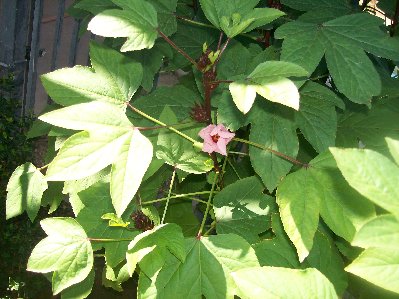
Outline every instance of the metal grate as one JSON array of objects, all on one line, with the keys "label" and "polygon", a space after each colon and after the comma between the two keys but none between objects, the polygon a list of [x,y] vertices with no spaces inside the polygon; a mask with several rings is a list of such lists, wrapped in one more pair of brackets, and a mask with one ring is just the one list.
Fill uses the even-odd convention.
[{"label": "metal grate", "polygon": [[38,114],[50,102],[38,78],[42,74],[52,71],[57,68],[81,64],[86,65],[88,61],[88,35],[80,36],[81,22],[72,18],[66,14],[66,8],[73,3],[73,0],[0,0],[0,74],[12,73],[15,78],[16,91],[14,97],[21,100],[23,106],[21,114],[26,115],[32,112]]}]

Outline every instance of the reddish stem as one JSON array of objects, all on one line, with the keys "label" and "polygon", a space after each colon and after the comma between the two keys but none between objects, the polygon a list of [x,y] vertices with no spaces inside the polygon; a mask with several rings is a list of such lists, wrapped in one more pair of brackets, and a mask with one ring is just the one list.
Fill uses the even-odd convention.
[{"label": "reddish stem", "polygon": [[196,63],[194,59],[189,56],[185,51],[178,46],[171,40],[161,31],[158,28],[157,30],[158,32],[161,37],[177,51],[189,61],[198,69],[197,63]]}]

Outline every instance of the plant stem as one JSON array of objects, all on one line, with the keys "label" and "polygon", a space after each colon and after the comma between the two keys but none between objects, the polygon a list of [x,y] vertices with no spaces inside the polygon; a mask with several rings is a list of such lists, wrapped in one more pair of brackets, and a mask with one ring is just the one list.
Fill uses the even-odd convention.
[{"label": "plant stem", "polygon": [[233,83],[235,81],[231,80],[215,80],[217,81],[212,81],[209,83],[214,84],[229,83]]},{"label": "plant stem", "polygon": [[[194,25],[202,27],[210,28],[215,30],[219,30],[219,28],[217,28],[214,26],[209,24],[198,22],[182,16],[175,15],[176,18],[191,24]],[[258,42],[257,38],[248,34],[244,33],[242,33],[238,35],[252,40],[256,42]],[[291,19],[286,17],[286,19],[291,20],[293,19]]]},{"label": "plant stem", "polygon": [[220,50],[221,45],[223,37],[223,33],[221,30],[218,43],[217,48],[217,50]]},{"label": "plant stem", "polygon": [[248,156],[248,153],[242,152],[240,152],[230,151],[229,154],[234,154],[239,155]]},{"label": "plant stem", "polygon": [[[210,191],[203,191],[199,192],[190,193],[182,194],[178,194],[170,196],[170,198],[187,198],[190,196],[202,195],[206,194],[210,194]],[[162,198],[154,200],[142,202],[142,205],[145,205],[160,202],[167,200],[167,197],[163,198]],[[190,199],[190,200],[194,200],[205,204],[208,202],[199,199],[191,198]]]},{"label": "plant stem", "polygon": [[191,122],[186,122],[174,124],[163,126],[146,127],[134,127],[137,129],[141,131],[146,131],[160,129],[174,127],[176,127],[182,125],[195,124],[197,123],[193,122],[189,121]]},{"label": "plant stem", "polygon": [[147,119],[154,122],[155,123],[170,130],[191,142],[196,146],[202,147],[200,142],[197,141],[185,134],[172,127],[168,126],[164,123],[150,116],[138,109],[134,107],[128,102],[127,101],[127,106],[133,111]]},{"label": "plant stem", "polygon": [[132,241],[133,239],[124,238],[118,239],[109,239],[93,238],[87,238],[87,240],[94,242],[117,242]]},{"label": "plant stem", "polygon": [[275,155],[280,157],[294,164],[299,165],[303,167],[308,168],[309,166],[309,164],[299,161],[294,158],[277,151],[274,150],[270,148],[265,147],[259,144],[246,140],[239,138],[234,138],[233,140],[244,143],[248,144],[266,151],[268,151],[274,154]]},{"label": "plant stem", "polygon": [[207,203],[205,213],[204,211],[204,216],[198,233],[197,235],[197,239],[200,239],[202,235],[202,232],[204,228],[211,204],[212,197],[215,190],[216,184],[218,180],[219,173],[216,172],[215,175],[211,190]]},{"label": "plant stem", "polygon": [[46,169],[50,164],[51,163],[47,164],[39,168],[36,169],[40,171]]},{"label": "plant stem", "polygon": [[186,22],[197,26],[211,28],[217,30],[219,29],[217,28],[212,25],[195,21],[182,16],[175,15],[176,18]]},{"label": "plant stem", "polygon": [[210,232],[215,228],[216,224],[217,223],[213,222],[210,227],[203,235],[205,236],[209,235]]},{"label": "plant stem", "polygon": [[228,160],[229,165],[231,166],[235,174],[237,175],[238,179],[242,180],[241,179],[241,178],[239,174],[234,166],[230,160]]},{"label": "plant stem", "polygon": [[164,209],[162,218],[161,223],[161,224],[165,224],[164,223],[165,218],[169,203],[171,196],[171,192],[174,182],[176,174],[176,168],[174,168],[171,180],[169,187],[168,196],[166,202],[166,204]]},{"label": "plant stem", "polygon": [[169,44],[177,51],[189,61],[198,69],[197,63],[196,63],[194,59],[189,56],[185,51],[178,46],[171,40],[161,31],[158,28],[157,30],[158,32],[165,41]]}]

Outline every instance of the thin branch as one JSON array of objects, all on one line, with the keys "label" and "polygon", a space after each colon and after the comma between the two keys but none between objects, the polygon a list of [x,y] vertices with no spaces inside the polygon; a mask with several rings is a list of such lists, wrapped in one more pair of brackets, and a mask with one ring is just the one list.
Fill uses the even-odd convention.
[{"label": "thin branch", "polygon": [[220,52],[213,66],[215,71],[216,67],[220,60],[222,55],[226,49],[231,39],[229,38],[228,37],[222,48],[220,51]]},{"label": "thin branch", "polygon": [[202,232],[204,228],[208,214],[210,209],[211,203],[212,197],[213,199],[213,194],[215,190],[216,184],[218,180],[219,173],[215,173],[215,175],[211,190],[211,192],[208,199],[206,209],[204,213],[204,215],[197,235],[197,239],[200,239],[202,235]]},{"label": "thin branch", "polygon": [[239,138],[234,138],[233,140],[244,143],[248,144],[266,151],[270,152],[275,155],[280,157],[292,163],[292,164],[299,165],[305,168],[308,168],[310,165],[297,160],[294,158],[277,151],[274,150],[270,148],[265,147],[259,144],[246,140]]},{"label": "thin branch", "polygon": [[161,37],[177,51],[189,61],[197,68],[198,68],[196,61],[192,58],[182,49],[178,46],[171,40],[161,31],[158,28],[157,30],[158,32]]},{"label": "thin branch", "polygon": [[169,204],[169,203],[171,196],[171,192],[174,182],[176,174],[176,168],[174,168],[171,180],[169,187],[168,195],[167,197],[166,204],[164,209],[162,218],[161,223],[162,224],[164,224],[164,222],[166,214]]},{"label": "thin branch", "polygon": [[218,40],[217,50],[220,50],[221,45],[224,33],[223,35],[223,32],[220,32],[219,41]]},{"label": "thin branch", "polygon": [[133,111],[147,119],[155,123],[172,131],[191,142],[192,142],[195,147],[202,148],[202,143],[201,143],[197,141],[185,134],[179,131],[173,127],[168,126],[164,123],[150,116],[138,109],[134,107],[128,102],[126,102],[127,106]]}]

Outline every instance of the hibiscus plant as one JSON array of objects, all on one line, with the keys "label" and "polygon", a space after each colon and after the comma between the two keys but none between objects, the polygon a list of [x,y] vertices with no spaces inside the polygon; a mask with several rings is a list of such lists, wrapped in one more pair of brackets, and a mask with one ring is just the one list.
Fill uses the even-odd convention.
[{"label": "hibiscus plant", "polygon": [[[53,102],[37,120],[29,133],[31,138],[48,134],[49,146],[45,165],[23,164],[15,170],[7,186],[7,219],[26,212],[33,222],[41,206],[49,206],[49,215],[64,201],[71,207],[74,217],[50,217],[39,222],[47,236],[36,245],[28,261],[27,270],[47,274],[54,292],[64,298],[86,298],[91,292],[95,275],[102,277],[103,286],[122,291],[124,281],[138,279],[137,298],[339,298],[393,298],[399,295],[399,193],[396,185],[399,180],[399,83],[397,75],[399,57],[398,0],[381,0],[376,7],[365,1],[337,0],[268,0],[77,0],[69,11],[81,18],[88,31],[99,37],[90,43],[90,65],[59,69],[41,77],[42,83]],[[182,74],[174,86],[161,86],[159,78],[177,71]]]}]

